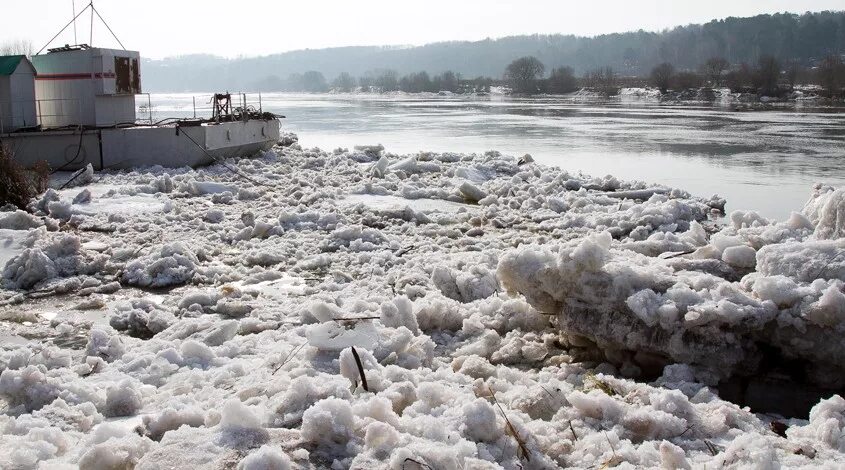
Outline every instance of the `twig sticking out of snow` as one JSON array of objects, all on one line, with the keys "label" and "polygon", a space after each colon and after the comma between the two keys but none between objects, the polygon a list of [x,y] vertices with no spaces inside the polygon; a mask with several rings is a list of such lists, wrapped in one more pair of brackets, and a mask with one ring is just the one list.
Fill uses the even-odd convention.
[{"label": "twig sticking out of snow", "polygon": [[612,443],[609,438],[609,435],[605,431],[605,435],[613,454],[611,458],[602,465],[601,469],[609,468],[614,467],[618,465],[622,462],[622,459],[616,454],[615,449]]},{"label": "twig sticking out of snow", "polygon": [[686,250],[688,251],[674,252],[665,252],[658,255],[658,258],[663,259],[670,259],[691,254],[695,252],[695,250]]},{"label": "twig sticking out of snow", "polygon": [[362,387],[363,387],[365,391],[369,392],[366,378],[364,370],[363,365],[357,352],[355,347],[350,347],[357,366],[362,383]]},{"label": "twig sticking out of snow", "polygon": [[823,277],[823,276],[827,271],[831,264],[838,261],[840,257],[844,254],[840,252],[836,256],[829,260],[828,261],[819,271],[814,277],[814,278],[818,279]]},{"label": "twig sticking out of snow", "polygon": [[715,445],[711,442],[710,441],[705,439],[704,442],[706,446],[710,453],[714,456],[716,456],[719,452]]},{"label": "twig sticking out of snow", "polygon": [[408,246],[410,247],[399,249],[401,250],[397,251],[395,255],[398,257],[401,257],[411,251],[417,248],[416,247],[415,245]]},{"label": "twig sticking out of snow", "polygon": [[[544,391],[554,400],[559,400],[559,397],[557,397],[553,394],[545,387],[541,384],[537,385]],[[567,423],[573,435],[574,439],[574,440],[578,441],[578,437],[572,425],[572,421],[570,419]],[[552,409],[551,409],[553,415],[556,410]]]},{"label": "twig sticking out of snow", "polygon": [[493,390],[488,386],[491,398],[499,409],[506,423],[506,427],[507,433],[514,437],[518,445],[521,455],[525,460],[530,462],[530,452],[525,443],[524,439],[519,434],[508,418],[503,408],[498,401]]},{"label": "twig sticking out of snow", "polygon": [[274,369],[273,374],[274,375],[286,364],[303,348],[308,344],[306,340],[306,342],[293,349],[283,361]]}]

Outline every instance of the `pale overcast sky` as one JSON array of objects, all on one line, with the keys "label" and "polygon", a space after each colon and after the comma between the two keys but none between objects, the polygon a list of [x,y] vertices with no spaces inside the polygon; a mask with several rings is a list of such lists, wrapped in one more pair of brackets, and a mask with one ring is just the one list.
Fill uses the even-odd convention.
[{"label": "pale overcast sky", "polygon": [[[731,16],[749,16],[761,13],[845,10],[845,0],[576,0],[428,0],[417,2],[394,0],[297,1],[279,0],[97,0],[94,4],[127,48],[141,51],[143,57],[157,58],[190,53],[207,53],[230,57],[241,55],[254,56],[299,49],[355,45],[416,45],[445,40],[474,40],[520,34],[553,33],[592,35],[641,29],[653,30]],[[0,43],[18,39],[29,39],[37,50],[72,18],[72,0],[3,0],[3,26],[0,30]],[[106,47],[116,46],[105,27],[95,22],[94,44]],[[88,42],[90,16],[86,14],[78,23],[79,42]],[[74,42],[71,27],[52,44],[57,45]],[[87,5],[88,0],[75,0],[77,12]]]}]

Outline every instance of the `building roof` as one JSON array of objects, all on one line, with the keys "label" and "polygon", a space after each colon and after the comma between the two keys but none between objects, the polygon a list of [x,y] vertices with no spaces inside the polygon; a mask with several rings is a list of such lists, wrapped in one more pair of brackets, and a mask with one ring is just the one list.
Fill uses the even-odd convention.
[{"label": "building roof", "polygon": [[23,58],[24,60],[26,56],[20,55],[12,55],[10,56],[0,56],[0,76],[8,76],[13,74],[17,68]]}]

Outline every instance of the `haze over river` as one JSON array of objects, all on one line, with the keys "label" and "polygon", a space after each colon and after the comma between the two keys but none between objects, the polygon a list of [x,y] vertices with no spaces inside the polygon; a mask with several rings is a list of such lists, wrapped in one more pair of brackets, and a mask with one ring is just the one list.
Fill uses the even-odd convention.
[{"label": "haze over river", "polygon": [[[530,153],[538,162],[594,176],[611,174],[621,179],[633,179],[680,188],[704,198],[716,194],[728,200],[727,210],[752,209],[769,218],[785,219],[791,211],[799,211],[807,199],[812,185],[817,182],[845,186],[845,112],[801,106],[762,111],[735,111],[733,106],[672,106],[638,99],[578,100],[567,98],[514,99],[502,96],[478,97],[282,94],[263,94],[262,109],[287,116],[282,129],[298,133],[301,146],[327,149],[382,143],[388,152],[400,154],[422,151],[480,153],[493,149],[518,157]],[[208,115],[209,94],[152,94],[153,118],[192,116],[194,95],[200,115]],[[257,99],[251,95],[249,103],[257,105]]]}]

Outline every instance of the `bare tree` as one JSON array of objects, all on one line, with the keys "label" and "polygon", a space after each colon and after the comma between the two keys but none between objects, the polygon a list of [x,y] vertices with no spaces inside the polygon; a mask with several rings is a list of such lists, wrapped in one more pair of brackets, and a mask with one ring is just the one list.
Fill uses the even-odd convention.
[{"label": "bare tree", "polygon": [[741,63],[738,68],[729,72],[725,75],[725,85],[733,92],[744,92],[748,91],[748,86],[752,84],[753,80],[752,79],[753,74],[750,66],[746,63]]},{"label": "bare tree", "polygon": [[538,93],[537,80],[545,73],[545,66],[536,57],[530,56],[526,56],[513,61],[506,69],[504,76],[505,80],[509,82],[514,92],[519,93],[531,94]]},{"label": "bare tree", "polygon": [[674,66],[669,63],[665,62],[654,67],[651,72],[651,81],[653,85],[660,89],[661,93],[666,93],[672,81],[674,73]]},{"label": "bare tree", "polygon": [[700,88],[702,84],[702,77],[698,74],[694,72],[690,71],[684,71],[676,74],[674,78],[674,82],[679,90],[683,90]]},{"label": "bare tree", "polygon": [[786,68],[785,73],[785,77],[788,83],[790,90],[793,90],[798,83],[800,77],[801,77],[803,69],[799,62],[794,60],[789,62]]},{"label": "bare tree", "polygon": [[845,65],[840,58],[834,55],[830,55],[821,62],[816,72],[818,81],[821,87],[827,91],[829,97],[832,97],[840,92],[842,87],[845,86]]},{"label": "bare tree", "polygon": [[397,71],[390,69],[380,70],[379,75],[375,76],[374,85],[379,88],[382,93],[395,91],[399,90],[399,77]]},{"label": "bare tree", "polygon": [[617,81],[617,76],[612,67],[608,66],[592,70],[585,74],[583,81],[586,86],[598,92],[611,96],[618,94],[619,89]]},{"label": "bare tree", "polygon": [[755,70],[754,85],[760,94],[773,95],[778,93],[779,89],[778,85],[781,69],[780,63],[772,56],[764,56],[759,59],[757,70]]},{"label": "bare tree", "polygon": [[553,69],[548,80],[548,92],[558,94],[569,93],[577,90],[578,86],[577,80],[574,75],[574,70],[570,67],[562,67]]},{"label": "bare tree", "polygon": [[0,56],[13,55],[23,55],[30,57],[34,54],[34,49],[30,40],[15,40],[4,43],[0,46]]},{"label": "bare tree", "polygon": [[332,87],[341,92],[350,92],[356,86],[355,80],[348,72],[343,72],[337,76],[332,83]]},{"label": "bare tree", "polygon": [[723,77],[723,75],[730,65],[726,59],[719,57],[714,57],[707,60],[703,66],[703,71],[706,77],[712,82],[713,86],[717,88],[721,86]]},{"label": "bare tree", "polygon": [[452,71],[447,71],[432,78],[432,85],[435,92],[446,91],[455,93],[459,91],[461,79],[460,75]]},{"label": "bare tree", "polygon": [[368,73],[358,78],[358,84],[361,89],[361,91],[366,92],[371,92],[373,87],[375,86],[375,77],[372,72],[368,72]]}]

